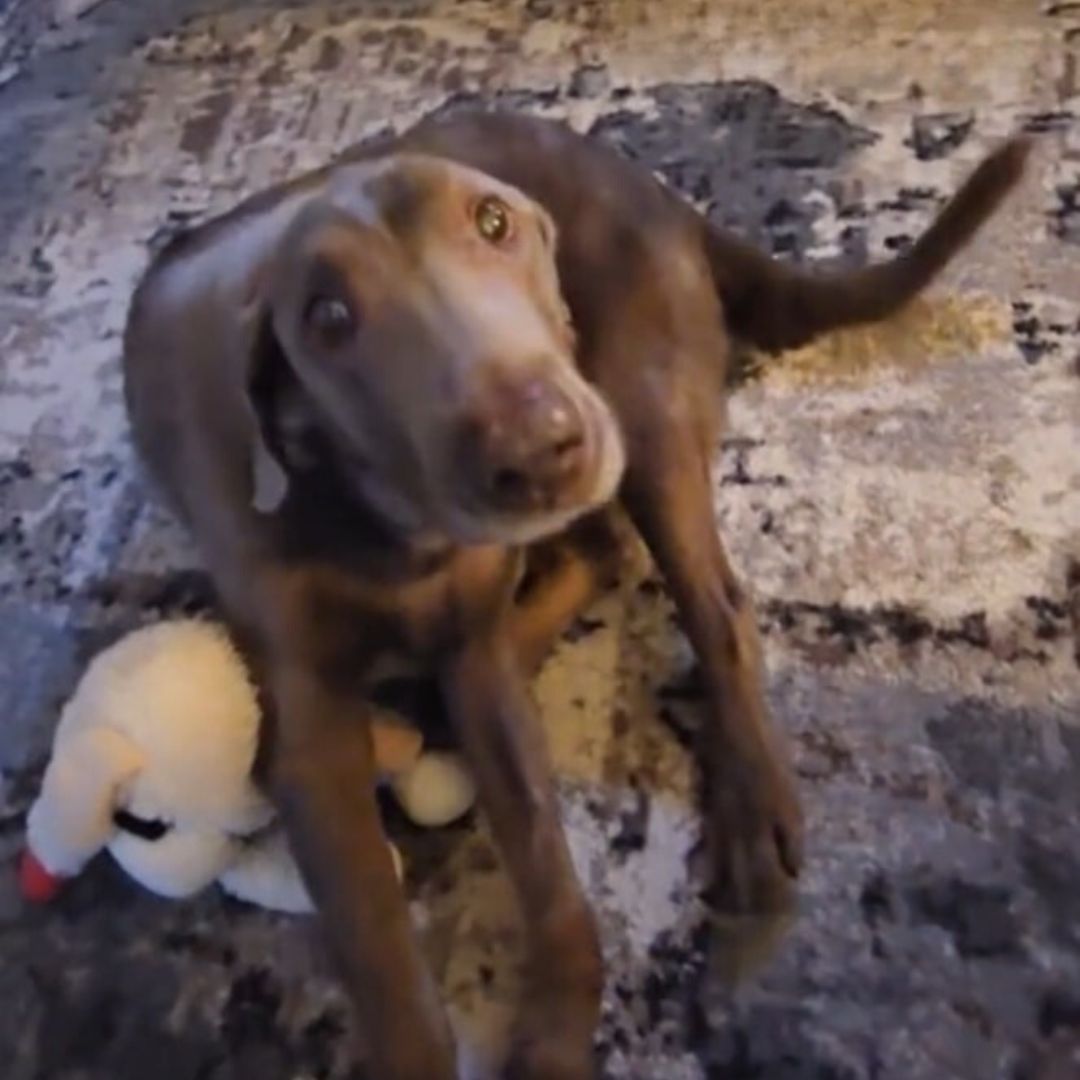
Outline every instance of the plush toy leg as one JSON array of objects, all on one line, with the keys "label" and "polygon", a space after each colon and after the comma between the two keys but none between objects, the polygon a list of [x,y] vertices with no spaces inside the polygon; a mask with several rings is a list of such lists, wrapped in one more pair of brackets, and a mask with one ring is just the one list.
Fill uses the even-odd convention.
[{"label": "plush toy leg", "polygon": [[[241,900],[272,910],[296,914],[313,913],[314,907],[289,848],[283,831],[276,829],[258,840],[244,847],[238,859],[218,879],[221,886],[226,892]],[[403,872],[402,862],[397,849],[390,845],[399,880]]]},{"label": "plush toy leg", "polygon": [[471,809],[476,799],[475,783],[461,753],[431,751],[423,753],[412,767],[391,780],[391,788],[402,809],[414,824],[430,828],[443,827],[458,819]]},{"label": "plush toy leg", "polygon": [[384,777],[391,777],[400,774],[413,767],[421,756],[423,745],[423,737],[414,723],[390,710],[372,707],[371,731],[375,758],[379,774]]}]

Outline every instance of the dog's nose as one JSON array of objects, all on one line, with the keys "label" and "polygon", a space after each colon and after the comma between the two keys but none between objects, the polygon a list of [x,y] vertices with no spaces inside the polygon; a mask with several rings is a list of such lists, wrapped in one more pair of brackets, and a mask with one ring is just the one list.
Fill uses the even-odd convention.
[{"label": "dog's nose", "polygon": [[482,409],[466,425],[466,456],[472,477],[486,503],[495,508],[508,512],[536,510],[557,506],[560,496],[580,478],[586,459],[585,428],[581,412],[566,393],[550,381],[537,378],[502,386],[487,395]]}]

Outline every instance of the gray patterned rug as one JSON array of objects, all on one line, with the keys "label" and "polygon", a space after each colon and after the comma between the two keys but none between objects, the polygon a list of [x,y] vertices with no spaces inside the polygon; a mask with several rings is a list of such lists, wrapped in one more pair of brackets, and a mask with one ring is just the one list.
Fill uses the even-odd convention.
[{"label": "gray patterned rug", "polygon": [[[1071,1080],[1080,1065],[1080,7],[1013,0],[732,0],[323,3],[186,2],[139,6],[112,0],[77,22],[4,25],[11,76],[0,89],[0,1052],[8,1080],[354,1080],[364,1073],[348,1059],[348,1016],[308,922],[252,911],[213,893],[183,905],[150,898],[103,858],[52,909],[25,911],[14,888],[14,858],[60,704],[90,654],[135,625],[208,607],[207,585],[183,537],[148,500],[132,462],[119,400],[118,339],[131,287],[154,242],[372,132],[467,98],[564,117],[647,163],[714,217],[787,258],[853,264],[903,247],[993,140],[1020,126],[1043,136],[1029,185],[929,298],[886,329],[846,334],[748,373],[716,462],[717,519],[761,605],[775,713],[793,739],[812,831],[799,919],[768,968],[735,994],[707,986],[703,927],[687,857],[698,835],[687,741],[698,709],[694,675],[661,588],[646,574],[583,619],[539,680],[575,858],[603,925],[609,979],[600,1044],[606,1077],[686,1080]],[[479,1070],[513,998],[517,929],[506,886],[483,828],[475,825],[402,837],[415,914]]]}]

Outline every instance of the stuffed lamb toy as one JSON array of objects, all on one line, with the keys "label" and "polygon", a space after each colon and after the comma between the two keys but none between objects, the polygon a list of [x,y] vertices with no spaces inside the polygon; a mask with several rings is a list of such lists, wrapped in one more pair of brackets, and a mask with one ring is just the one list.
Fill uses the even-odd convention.
[{"label": "stuffed lamb toy", "polygon": [[[128,874],[152,891],[170,898],[189,897],[215,882],[235,897],[275,910],[300,913],[314,909],[271,805],[251,780],[260,720],[256,694],[243,663],[222,626],[199,620],[176,620],[137,630],[95,657],[62,713],[40,793],[29,812],[27,846],[20,868],[21,890],[30,901],[47,901],[99,851],[106,848]],[[381,713],[373,726],[376,760],[406,814],[417,824],[434,827],[456,820],[472,806],[476,792],[459,755],[423,751],[420,732],[393,714]],[[401,858],[390,845],[400,878]]]}]

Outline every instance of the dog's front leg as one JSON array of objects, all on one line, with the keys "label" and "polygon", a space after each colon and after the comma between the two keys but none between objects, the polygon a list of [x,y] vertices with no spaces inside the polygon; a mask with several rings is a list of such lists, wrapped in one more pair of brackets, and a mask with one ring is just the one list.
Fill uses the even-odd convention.
[{"label": "dog's front leg", "polygon": [[625,494],[632,514],[669,586],[687,634],[698,657],[708,700],[701,735],[708,805],[707,821],[714,873],[711,899],[724,916],[784,916],[791,911],[802,861],[803,823],[793,771],[785,743],[774,727],[765,702],[757,624],[751,600],[734,575],[714,522],[706,443],[687,436],[687,424],[654,432],[648,457],[631,465]]},{"label": "dog's front leg", "polygon": [[592,1040],[599,1016],[602,970],[596,927],[575,874],[561,824],[557,800],[540,721],[508,635],[502,628],[466,645],[445,664],[442,680],[445,698],[477,780],[481,799],[525,915],[528,938],[527,982],[511,1058],[510,1075],[523,1080],[590,1080],[595,1074]]},{"label": "dog's front leg", "polygon": [[736,578],[717,530],[709,462],[719,424],[719,411],[703,384],[726,343],[702,319],[720,318],[713,298],[685,301],[695,313],[697,339],[658,335],[655,323],[626,318],[596,362],[611,372],[634,372],[634,377],[609,378],[603,389],[617,409],[627,445],[627,469],[622,492],[623,502],[665,580],[698,661],[706,697],[700,734],[700,760],[705,783],[705,823],[711,866],[709,897],[718,929],[713,956],[729,977],[743,974],[762,959],[794,911],[803,856],[803,819],[790,753],[769,712],[764,691],[759,634],[752,599]]},{"label": "dog's front leg", "polygon": [[362,704],[320,673],[309,657],[286,653],[277,657],[266,673],[272,729],[265,771],[306,884],[321,915],[330,946],[357,1007],[368,1042],[373,1080],[454,1080],[456,1073],[452,1038],[431,977],[414,936],[404,895],[397,879],[376,804],[373,747]]}]

